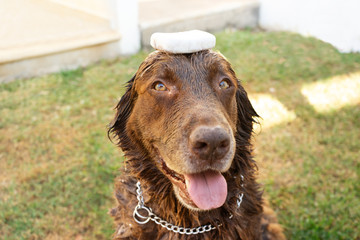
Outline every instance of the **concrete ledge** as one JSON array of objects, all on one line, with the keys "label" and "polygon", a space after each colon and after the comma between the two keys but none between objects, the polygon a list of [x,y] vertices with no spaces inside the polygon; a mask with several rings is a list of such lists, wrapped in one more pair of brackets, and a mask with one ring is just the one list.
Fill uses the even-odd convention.
[{"label": "concrete ledge", "polygon": [[0,64],[0,83],[8,82],[20,78],[28,78],[65,70],[70,70],[85,66],[100,60],[101,59],[110,59],[118,57],[119,53],[118,54],[119,49],[117,41],[110,43],[104,43],[91,46],[84,46],[81,48],[71,50],[64,52],[60,52],[49,55],[47,55],[10,62]]},{"label": "concrete ledge", "polygon": [[148,47],[152,33],[157,32],[169,32],[184,31],[193,29],[197,29],[212,32],[219,31],[227,27],[241,28],[252,27],[256,27],[258,23],[259,8],[260,4],[258,1],[251,1],[249,2],[242,2],[229,4],[215,9],[209,9],[201,11],[201,10],[187,14],[183,14],[181,17],[164,19],[157,21],[152,21],[142,22],[140,25],[142,37],[141,35],[142,46]]},{"label": "concrete ledge", "polygon": [[69,51],[80,48],[93,46],[96,45],[120,40],[120,35],[115,31],[109,31],[103,32],[95,32],[92,34],[86,35],[81,37],[77,36],[72,38],[67,39],[63,39],[60,41],[50,41],[28,45],[28,46],[15,47],[1,50],[0,60],[0,64],[2,64],[31,58],[35,58],[48,55]]},{"label": "concrete ledge", "polygon": [[120,34],[111,27],[110,20],[57,4],[56,1],[30,0],[12,0],[10,1],[2,1],[0,9],[0,22],[5,23],[0,25],[0,82],[7,82],[17,78],[26,78],[68,69],[72,69],[92,63],[102,58],[109,58],[116,57],[119,51]]}]

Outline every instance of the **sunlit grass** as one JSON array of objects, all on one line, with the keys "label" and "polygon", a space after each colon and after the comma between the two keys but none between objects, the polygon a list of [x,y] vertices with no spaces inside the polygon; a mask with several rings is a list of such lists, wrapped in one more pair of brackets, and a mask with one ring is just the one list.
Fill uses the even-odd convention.
[{"label": "sunlit grass", "polygon": [[[329,45],[315,39],[287,33],[279,33],[226,31],[217,35],[217,48],[228,58],[261,117],[261,131],[256,131],[254,142],[255,158],[259,166],[259,178],[264,187],[264,193],[276,211],[289,239],[359,239],[360,199],[360,164],[359,160],[360,138],[360,120],[359,92],[360,54],[341,54]],[[107,138],[106,127],[114,115],[113,108],[124,91],[124,83],[130,79],[148,52],[142,52],[134,56],[113,61],[106,61],[86,68],[0,85],[0,238],[6,240],[31,239],[109,239],[113,231],[113,222],[106,212],[115,205],[113,198],[113,181],[123,160],[120,152]],[[323,96],[329,101],[335,94],[337,101],[329,103],[310,100]]]},{"label": "sunlit grass", "polygon": [[302,94],[307,98],[309,102],[317,111],[322,112],[330,111],[339,109],[345,106],[352,106],[360,104],[360,71],[355,73],[348,74],[332,77],[329,79],[310,84],[306,84],[301,90]]},{"label": "sunlit grass", "polygon": [[250,96],[251,103],[256,111],[261,117],[257,119],[260,124],[255,124],[255,132],[257,132],[261,129],[264,129],[272,127],[278,124],[286,123],[292,121],[297,117],[294,111],[290,111],[278,100],[273,96],[269,94],[255,94]]}]

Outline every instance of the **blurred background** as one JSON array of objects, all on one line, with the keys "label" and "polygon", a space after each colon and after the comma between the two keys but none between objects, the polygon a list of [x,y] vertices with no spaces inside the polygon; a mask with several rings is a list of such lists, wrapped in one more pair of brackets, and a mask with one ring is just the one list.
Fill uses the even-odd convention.
[{"label": "blurred background", "polygon": [[113,196],[113,183],[123,160],[122,152],[107,138],[107,126],[115,114],[113,109],[124,91],[124,85],[135,73],[139,65],[152,50],[148,43],[153,32],[171,32],[198,29],[215,33],[217,40],[216,49],[227,57],[248,93],[252,103],[261,117],[254,133],[254,155],[259,167],[259,182],[263,185],[265,196],[276,211],[289,239],[360,239],[360,187],[360,26],[360,2],[356,0],[223,0],[191,0],[0,0],[0,239],[109,239],[116,228],[107,212],[116,205]]},{"label": "blurred background", "polygon": [[120,55],[127,55],[137,53],[142,46],[149,46],[149,40],[152,33],[158,31],[169,32],[199,29],[214,32],[230,27],[238,29],[250,27],[260,27],[267,30],[284,30],[299,33],[306,36],[313,36],[330,43],[343,52],[360,51],[360,29],[358,25],[360,18],[358,13],[360,9],[358,0],[348,0],[344,1],[334,0],[303,1],[297,0],[292,1],[280,0],[226,0],[222,1],[210,0],[183,1],[169,0],[50,0],[0,0],[0,37],[0,82],[5,82],[16,78],[29,77],[66,69],[74,69],[80,66],[84,66],[102,59],[112,59]]}]

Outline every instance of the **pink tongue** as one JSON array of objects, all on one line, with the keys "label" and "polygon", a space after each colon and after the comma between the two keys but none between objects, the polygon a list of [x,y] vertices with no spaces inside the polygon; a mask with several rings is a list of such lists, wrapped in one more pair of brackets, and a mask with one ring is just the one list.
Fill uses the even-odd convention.
[{"label": "pink tongue", "polygon": [[227,182],[223,176],[220,172],[210,171],[200,173],[196,174],[184,174],[187,190],[189,194],[192,201],[196,204],[199,209],[207,210],[216,208],[221,207],[224,203],[226,199],[227,195]]}]

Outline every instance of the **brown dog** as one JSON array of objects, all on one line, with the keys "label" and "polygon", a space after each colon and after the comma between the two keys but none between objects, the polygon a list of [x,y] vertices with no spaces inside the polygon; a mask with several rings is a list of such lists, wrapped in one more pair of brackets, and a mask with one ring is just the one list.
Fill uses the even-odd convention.
[{"label": "brown dog", "polygon": [[285,239],[281,228],[276,222],[276,217],[270,209],[264,207],[259,186],[256,182],[255,175],[257,167],[251,156],[252,149],[250,141],[254,120],[257,115],[229,63],[222,55],[210,50],[206,50],[189,54],[172,54],[161,51],[152,52],[140,66],[136,74],[128,83],[126,92],[117,105],[117,113],[109,129],[109,134],[114,134],[126,158],[122,175],[117,179],[115,189],[118,206],[110,211],[117,225],[114,239],[277,239]]}]

